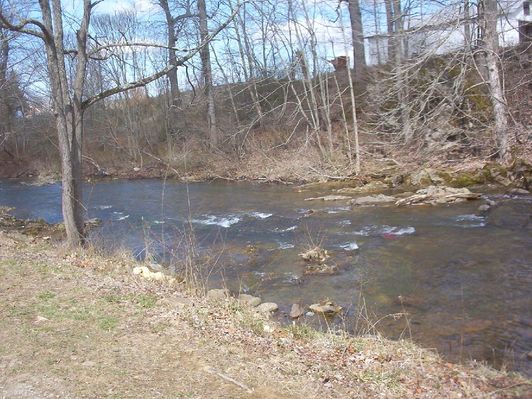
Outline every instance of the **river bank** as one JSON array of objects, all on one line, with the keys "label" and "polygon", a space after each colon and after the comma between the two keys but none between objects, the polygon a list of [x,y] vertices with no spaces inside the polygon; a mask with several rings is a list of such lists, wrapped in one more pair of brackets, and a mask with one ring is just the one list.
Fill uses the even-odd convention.
[{"label": "river bank", "polygon": [[5,397],[124,397],[253,398],[440,397],[526,397],[531,393],[529,381],[518,375],[494,370],[476,363],[461,365],[448,363],[433,352],[418,347],[408,340],[392,341],[375,336],[354,337],[336,333],[319,333],[301,324],[283,327],[232,300],[210,301],[173,280],[151,281],[133,274],[132,269],[139,265],[128,256],[103,257],[91,250],[68,252],[39,235],[32,237],[4,228],[0,235],[1,302],[0,313],[0,366],[2,370],[0,389]]},{"label": "river bank", "polygon": [[[149,157],[141,163],[108,160],[104,162],[97,162],[90,158],[84,163],[84,178],[90,182],[114,179],[143,179],[158,178],[186,182],[200,182],[217,180],[234,181],[246,181],[289,184],[333,183],[340,187],[360,187],[373,182],[383,183],[379,190],[444,184],[454,187],[465,187],[476,185],[494,184],[505,187],[515,187],[528,189],[532,176],[532,161],[527,151],[508,165],[502,165],[489,159],[472,157],[451,159],[439,156],[419,158],[403,152],[395,154],[391,157],[366,156],[361,173],[355,175],[353,165],[335,162],[324,162],[311,151],[285,150],[272,155],[258,153],[239,160],[232,160],[219,154],[212,154],[202,157],[190,155],[193,159],[178,162]],[[54,163],[45,163],[33,159],[23,160],[0,160],[0,178],[19,178],[33,181],[37,184],[53,183],[60,180],[60,167]]]}]

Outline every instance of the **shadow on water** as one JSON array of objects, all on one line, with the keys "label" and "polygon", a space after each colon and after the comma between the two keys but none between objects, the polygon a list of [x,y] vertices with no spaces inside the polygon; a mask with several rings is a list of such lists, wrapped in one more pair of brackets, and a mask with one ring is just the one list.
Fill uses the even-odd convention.
[{"label": "shadow on water", "polygon": [[[85,186],[87,214],[105,221],[92,239],[109,249],[127,247],[139,258],[146,256],[146,248],[160,260],[169,262],[184,255],[179,250],[188,243],[185,231],[192,226],[198,252],[216,264],[216,270],[209,270],[211,287],[227,283],[232,290],[249,292],[280,304],[281,310],[288,311],[292,303],[311,304],[326,298],[332,299],[348,310],[339,324],[352,329],[361,309],[369,315],[377,330],[390,338],[409,337],[427,347],[435,348],[453,361],[476,359],[519,370],[532,376],[532,365],[528,355],[532,346],[532,304],[530,292],[532,280],[532,201],[530,197],[512,198],[494,195],[499,204],[486,218],[476,215],[477,203],[450,206],[401,208],[385,207],[349,209],[344,203],[304,201],[307,197],[320,196],[319,189],[300,193],[292,187],[243,183],[205,183],[185,184],[155,180],[131,181],[115,180]],[[0,183],[0,204],[17,207],[14,215],[25,218],[41,218],[53,223],[61,221],[59,185],[32,186],[10,181]],[[314,243],[319,243],[332,254],[330,261],[339,271],[332,275],[305,275],[305,263],[297,255]],[[307,317],[307,322],[318,323],[317,317]]]}]

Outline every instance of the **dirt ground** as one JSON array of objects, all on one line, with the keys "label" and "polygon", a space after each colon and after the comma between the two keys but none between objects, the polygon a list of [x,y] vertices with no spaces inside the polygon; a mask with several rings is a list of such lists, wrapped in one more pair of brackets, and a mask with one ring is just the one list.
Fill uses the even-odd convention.
[{"label": "dirt ground", "polygon": [[480,365],[463,366],[447,363],[434,353],[417,347],[408,341],[394,342],[377,337],[355,337],[319,333],[303,326],[282,327],[231,300],[212,302],[188,293],[175,281],[154,282],[132,275],[131,270],[136,264],[126,257],[105,258],[89,251],[69,252],[42,239],[5,231],[0,233],[0,398],[374,398],[481,398],[532,397],[531,382],[520,376],[496,371]]}]

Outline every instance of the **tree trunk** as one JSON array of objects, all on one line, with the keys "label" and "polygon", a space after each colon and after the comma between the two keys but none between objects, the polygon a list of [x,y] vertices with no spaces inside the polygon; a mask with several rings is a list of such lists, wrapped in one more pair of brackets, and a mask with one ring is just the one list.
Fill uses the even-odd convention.
[{"label": "tree trunk", "polygon": [[[168,57],[170,65],[175,65],[177,62],[176,51],[172,49],[175,48],[176,44],[175,21],[171,14],[167,0],[160,0],[159,3],[165,15],[167,29]],[[170,85],[171,105],[178,106],[180,105],[180,92],[178,84],[177,72],[177,68],[170,70],[167,75]]]},{"label": "tree trunk", "polygon": [[472,41],[471,32],[471,26],[470,5],[470,0],[464,0],[464,39],[465,49],[468,53],[471,49],[471,39]]},{"label": "tree trunk", "polygon": [[386,12],[387,32],[387,61],[390,62],[394,60],[394,39],[393,39],[395,31],[394,24],[394,17],[392,4],[392,0],[384,0],[385,8]]},{"label": "tree trunk", "polygon": [[507,162],[510,156],[509,150],[508,133],[508,112],[501,77],[498,53],[498,35],[497,31],[498,11],[498,4],[496,0],[485,0],[484,26],[485,26],[483,42],[486,54],[485,54],[488,79],[488,84],[490,91],[490,99],[492,104],[495,124],[495,132],[499,156],[502,161]]},{"label": "tree trunk", "polygon": [[355,79],[357,80],[362,77],[366,66],[365,57],[365,51],[363,29],[359,0],[349,0],[348,7],[350,18],[354,61]]},{"label": "tree trunk", "polygon": [[[209,130],[209,139],[211,147],[217,147],[219,141],[219,137],[216,122],[216,116],[215,109],[213,88],[212,69],[211,65],[209,44],[207,42],[200,51],[201,63],[202,61],[202,71],[204,83],[204,90],[207,101],[207,118]],[[201,42],[203,44],[207,41],[209,33],[208,30],[206,6],[205,0],[198,0],[199,31]]]},{"label": "tree trunk", "polygon": [[[8,60],[9,56],[10,48],[7,36],[0,34],[0,90],[5,91],[6,86],[7,82],[7,76]],[[6,100],[3,96],[1,100]]]},{"label": "tree trunk", "polygon": [[0,123],[0,147],[5,147],[8,133],[11,129],[12,111],[8,99],[7,77],[8,61],[10,49],[8,38],[7,36],[0,32],[0,119],[3,119]]},{"label": "tree trunk", "polygon": [[82,244],[84,240],[84,231],[82,193],[82,186],[81,181],[82,177],[81,146],[80,142],[82,125],[83,114],[75,113],[73,116],[71,111],[66,114],[56,114],[56,124],[58,133],[62,170],[62,211],[65,228],[69,245],[74,246]]}]

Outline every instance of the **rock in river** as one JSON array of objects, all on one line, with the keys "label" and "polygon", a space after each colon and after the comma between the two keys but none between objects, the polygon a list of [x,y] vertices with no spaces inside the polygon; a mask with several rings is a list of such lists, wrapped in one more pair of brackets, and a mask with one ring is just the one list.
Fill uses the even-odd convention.
[{"label": "rock in river", "polygon": [[316,200],[329,201],[337,201],[350,200],[352,197],[341,195],[328,195],[326,196],[318,197],[306,198],[305,201],[312,201]]},{"label": "rock in river", "polygon": [[299,254],[299,256],[308,262],[324,263],[330,256],[329,257],[328,251],[319,247],[314,247],[304,252]]},{"label": "rock in river", "polygon": [[531,193],[528,190],[520,188],[513,188],[509,190],[508,193],[514,195],[527,195]]},{"label": "rock in river", "polygon": [[353,199],[350,203],[355,206],[375,205],[377,204],[392,203],[396,201],[395,197],[382,194],[378,194],[380,195],[365,196]]},{"label": "rock in river", "polygon": [[482,195],[480,194],[472,192],[466,188],[461,188],[443,187],[431,186],[424,189],[418,190],[415,194],[406,198],[398,200],[396,203],[397,206],[406,205],[416,205],[429,204],[433,205],[450,203],[463,202],[463,201],[479,199]]},{"label": "rock in river", "polygon": [[325,315],[330,316],[334,315],[338,313],[342,310],[342,307],[338,305],[331,301],[327,301],[317,304],[313,304],[309,307],[311,311],[315,313],[319,313]]},{"label": "rock in river", "polygon": [[326,274],[330,275],[335,274],[338,270],[337,266],[334,265],[330,266],[326,264],[322,263],[318,263],[320,264],[313,264],[307,265],[307,266],[304,271],[304,274],[308,275],[317,274]]},{"label": "rock in river", "polygon": [[484,205],[480,205],[477,210],[478,210],[479,213],[485,213],[489,211],[491,207],[487,204],[482,204]]},{"label": "rock in river", "polygon": [[293,304],[291,308],[290,314],[289,314],[292,319],[296,319],[300,317],[305,314],[305,310],[304,307],[299,304]]}]

